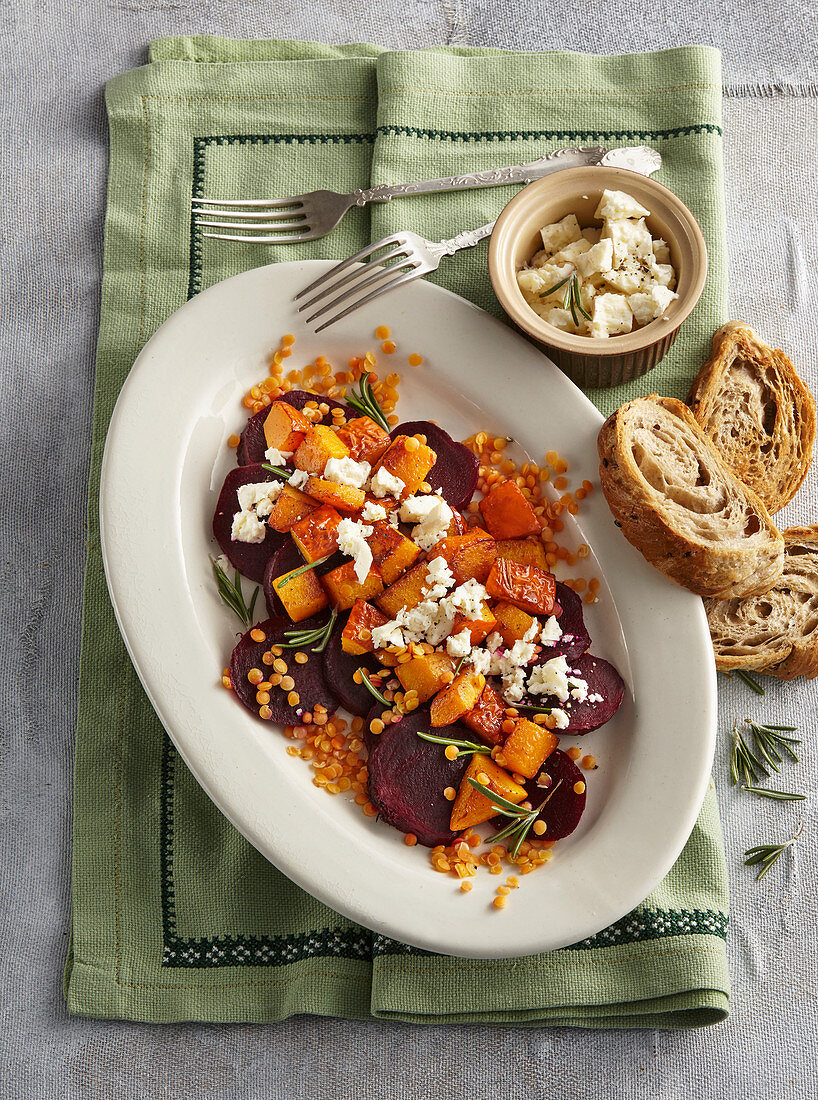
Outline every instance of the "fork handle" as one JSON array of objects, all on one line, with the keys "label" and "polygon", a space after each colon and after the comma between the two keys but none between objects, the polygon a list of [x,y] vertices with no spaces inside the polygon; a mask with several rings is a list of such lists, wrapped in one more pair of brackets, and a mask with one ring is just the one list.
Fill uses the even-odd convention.
[{"label": "fork handle", "polygon": [[451,255],[460,250],[473,247],[483,240],[491,235],[495,222],[493,221],[477,228],[463,231],[452,238],[444,240],[433,246],[435,251],[439,251],[441,255]]},{"label": "fork handle", "polygon": [[565,148],[556,150],[534,161],[523,164],[462,175],[394,185],[380,185],[364,190],[356,190],[353,194],[356,205],[362,206],[370,202],[385,202],[397,197],[529,182],[554,172],[578,166],[599,164],[608,151],[602,147],[586,148]]}]

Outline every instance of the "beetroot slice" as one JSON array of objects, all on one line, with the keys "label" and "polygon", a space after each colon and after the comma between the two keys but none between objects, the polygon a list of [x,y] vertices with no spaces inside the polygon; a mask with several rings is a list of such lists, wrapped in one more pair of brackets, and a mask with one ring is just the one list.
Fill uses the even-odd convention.
[{"label": "beetroot slice", "polygon": [[[569,660],[569,670],[587,683],[588,699],[582,702],[571,699],[566,703],[561,703],[555,696],[526,698],[526,704],[541,705],[545,708],[561,708],[568,715],[569,725],[558,732],[580,734],[597,729],[611,719],[621,704],[624,694],[624,683],[615,667],[608,662],[586,652],[577,658]],[[592,698],[601,695],[601,700]]]},{"label": "beetroot slice", "polygon": [[[555,841],[565,838],[575,830],[585,809],[586,792],[578,793],[574,790],[575,784],[585,779],[575,763],[562,751],[557,749],[550,755],[535,779],[528,780],[525,785],[532,808],[537,808],[548,798],[539,816],[546,824],[546,830],[542,839]],[[548,774],[552,784],[548,787],[539,786],[536,780]],[[509,819],[498,816],[494,821],[500,828],[509,823]],[[559,785],[555,791],[553,786],[560,781]]]},{"label": "beetroot slice", "polygon": [[229,472],[221,489],[213,519],[212,531],[221,549],[233,566],[246,577],[258,583],[263,583],[265,567],[272,556],[282,545],[287,537],[267,527],[265,539],[260,543],[245,543],[231,539],[233,517],[240,509],[237,493],[242,485],[271,482],[280,480],[257,464],[237,468]]},{"label": "beetroot slice", "polygon": [[[241,466],[265,461],[265,454],[268,447],[264,432],[264,424],[269,408],[265,408],[250,417],[241,435],[237,451],[237,462]],[[348,416],[355,415],[349,407],[334,399],[300,390],[293,390],[279,399],[300,411],[311,399],[330,405],[330,412],[320,422],[329,426],[333,423],[331,412],[332,408],[342,408]]]},{"label": "beetroot slice", "polygon": [[425,434],[429,447],[436,452],[437,460],[425,479],[432,487],[433,493],[438,491],[453,509],[463,509],[471,500],[477,486],[479,464],[477,457],[463,444],[455,441],[444,429],[427,421],[416,421],[400,424],[391,431],[391,436]]},{"label": "beetroot slice", "polygon": [[[467,756],[450,761],[445,758],[444,746],[421,740],[417,735],[418,730],[431,731],[428,707],[407,715],[397,724],[387,726],[381,734],[370,738],[368,792],[370,799],[384,820],[402,832],[415,834],[420,843],[430,847],[440,844],[452,844],[458,835],[449,828],[452,805],[442,793],[447,786],[458,789],[469,760]],[[453,738],[464,739],[470,732],[456,724],[445,728]]]},{"label": "beetroot slice", "polygon": [[[293,650],[285,650],[282,658],[288,665],[287,673],[294,681],[294,689],[300,696],[300,702],[294,707],[287,702],[287,692],[277,687],[271,688],[269,706],[272,713],[269,720],[284,725],[299,725],[305,711],[312,711],[316,704],[322,704],[330,715],[337,709],[337,703],[325,679],[323,654],[314,654],[308,651],[308,661],[301,665],[292,660]],[[233,651],[230,662],[230,676],[236,696],[245,707],[258,717],[260,708],[256,698],[258,689],[246,678],[251,669],[256,668],[267,674],[272,672],[271,667],[263,664],[262,655],[274,644],[285,641],[283,632],[293,628],[293,623],[285,616],[276,616],[257,624],[257,628],[265,632],[266,638],[264,642],[255,642],[248,632],[242,636]],[[312,629],[326,622],[327,614],[320,614],[298,624],[299,628]]]},{"label": "beetroot slice", "polygon": [[591,639],[584,622],[581,598],[571,588],[559,581],[556,584],[556,599],[562,611],[558,618],[560,628],[563,633],[561,638],[552,644],[541,642],[543,649],[534,664],[540,664],[561,655],[571,660],[579,657],[588,649]]},{"label": "beetroot slice", "polygon": [[374,698],[364,685],[355,683],[353,676],[356,670],[362,667],[372,674],[381,665],[372,654],[355,655],[346,653],[342,647],[341,632],[348,616],[338,621],[326,650],[325,657],[324,671],[327,683],[342,705],[354,715],[364,716],[371,710]]},{"label": "beetroot slice", "polygon": [[[262,579],[263,589],[269,614],[275,616],[284,614],[285,610],[279,598],[273,590],[273,581],[278,577],[307,563],[290,536],[286,535],[280,536],[285,540],[268,562]],[[341,554],[334,554],[328,561],[315,568],[316,576],[321,576],[346,560]]]}]

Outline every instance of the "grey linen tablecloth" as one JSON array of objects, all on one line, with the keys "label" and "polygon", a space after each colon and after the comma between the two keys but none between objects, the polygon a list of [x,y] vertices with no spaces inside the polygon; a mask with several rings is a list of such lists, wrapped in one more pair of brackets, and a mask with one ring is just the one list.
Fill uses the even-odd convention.
[{"label": "grey linen tablecloth", "polygon": [[[733,1016],[719,1028],[687,1033],[425,1028],[303,1018],[275,1026],[145,1026],[68,1018],[59,989],[68,921],[68,839],[91,396],[101,260],[106,148],[102,84],[143,59],[149,39],[177,32],[375,42],[404,49],[440,43],[617,52],[699,42],[722,48],[726,83],[724,116],[733,316],[746,320],[790,353],[813,391],[818,393],[816,197],[816,4],[801,0],[783,9],[775,0],[751,0],[741,5],[558,0],[546,7],[517,0],[384,0],[371,11],[320,0],[310,6],[270,5],[259,0],[58,0],[49,4],[6,0],[0,9],[0,60],[5,96],[0,191],[4,221],[0,294],[0,447],[0,607],[3,643],[0,689],[1,843],[0,1098],[172,1097],[390,1100],[400,1097],[579,1097],[676,1098],[810,1097],[818,1094],[818,920],[814,792],[818,786],[817,689],[809,684],[773,685],[762,702],[736,682],[721,682],[721,729],[744,714],[800,722],[804,743],[798,785],[812,797],[794,808],[755,803],[729,789],[723,743],[715,769],[733,889],[729,944],[734,983]],[[804,821],[801,845],[757,887],[740,854],[751,843],[785,835]],[[808,523],[818,517],[818,473],[813,472],[782,520]]]}]

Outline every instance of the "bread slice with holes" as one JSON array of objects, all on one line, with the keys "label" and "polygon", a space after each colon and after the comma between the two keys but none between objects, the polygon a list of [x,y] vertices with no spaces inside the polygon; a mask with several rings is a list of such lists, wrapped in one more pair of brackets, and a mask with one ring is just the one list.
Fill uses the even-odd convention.
[{"label": "bread slice with holes", "polygon": [[626,403],[605,422],[598,437],[601,486],[613,514],[624,535],[656,568],[699,596],[725,599],[767,592],[782,575],[785,544],[762,502],[724,463],[714,445],[699,427],[688,407],[678,400],[653,395]]},{"label": "bread slice with holes", "polygon": [[737,669],[762,671],[786,681],[801,676],[812,678],[818,676],[818,525],[807,527],[793,527],[782,532],[785,545],[785,557],[782,575],[770,591],[765,594],[741,599],[706,600],[705,605],[718,669],[722,671]]},{"label": "bread slice with holes", "polygon": [[811,462],[816,432],[815,402],[787,356],[780,350],[769,347],[745,324],[733,320],[717,331],[713,338],[710,356],[694,381],[687,399],[694,417],[719,451],[723,460],[737,476],[761,498],[772,515],[790,501],[805,478]]}]

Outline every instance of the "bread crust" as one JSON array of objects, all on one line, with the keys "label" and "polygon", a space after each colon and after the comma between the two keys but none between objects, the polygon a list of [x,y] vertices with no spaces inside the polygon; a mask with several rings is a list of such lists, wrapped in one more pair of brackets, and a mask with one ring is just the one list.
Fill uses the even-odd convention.
[{"label": "bread crust", "polygon": [[737,669],[761,671],[785,681],[798,677],[815,678],[818,674],[818,524],[807,527],[791,527],[782,532],[785,544],[785,561],[782,576],[771,591],[760,597],[724,600],[708,599],[705,603],[717,667],[721,672]]},{"label": "bread crust", "polygon": [[784,543],[761,500],[733,474],[682,402],[653,395],[626,403],[606,421],[599,433],[600,483],[612,512],[625,537],[659,570],[697,595],[722,599],[764,593],[776,583],[783,569]]},{"label": "bread crust", "polygon": [[770,513],[774,514],[790,501],[805,478],[811,462],[816,434],[815,402],[787,356],[782,351],[766,345],[748,325],[731,320],[714,334],[710,355],[693,383],[687,399],[695,419],[714,443],[724,461],[742,481],[762,499]]}]

